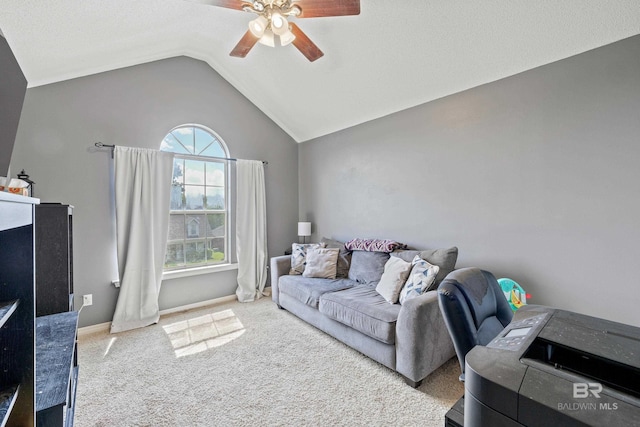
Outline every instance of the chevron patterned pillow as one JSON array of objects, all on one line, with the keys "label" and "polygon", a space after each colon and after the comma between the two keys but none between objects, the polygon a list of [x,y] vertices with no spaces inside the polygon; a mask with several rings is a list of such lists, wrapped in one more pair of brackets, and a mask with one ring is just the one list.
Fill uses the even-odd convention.
[{"label": "chevron patterned pillow", "polygon": [[401,304],[410,299],[423,294],[435,280],[436,276],[440,269],[438,265],[433,265],[416,255],[412,261],[412,268],[408,278],[400,293],[399,300]]}]

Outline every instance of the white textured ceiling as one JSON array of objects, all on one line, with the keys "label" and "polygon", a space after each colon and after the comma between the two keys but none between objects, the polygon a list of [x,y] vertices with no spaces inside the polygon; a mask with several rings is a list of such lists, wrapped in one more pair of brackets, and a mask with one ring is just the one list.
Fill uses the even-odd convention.
[{"label": "white textured ceiling", "polygon": [[229,53],[247,29],[251,14],[178,0],[2,0],[0,7],[0,27],[13,50],[31,87],[165,58],[184,55],[205,61],[299,142],[314,138],[623,39],[640,33],[640,0],[413,0],[399,1],[361,0],[361,15],[346,17],[299,19],[295,21],[326,55],[311,64],[292,46],[271,48],[257,44],[245,59],[230,57]]}]

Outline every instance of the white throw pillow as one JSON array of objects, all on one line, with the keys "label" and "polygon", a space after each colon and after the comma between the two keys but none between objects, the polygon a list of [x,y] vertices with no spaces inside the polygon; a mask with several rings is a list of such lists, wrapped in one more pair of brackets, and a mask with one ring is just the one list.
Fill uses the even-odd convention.
[{"label": "white throw pillow", "polygon": [[412,268],[412,264],[397,257],[390,257],[384,267],[384,271],[380,280],[375,290],[389,303],[394,304],[398,302],[399,294]]},{"label": "white throw pillow", "polygon": [[291,275],[300,275],[304,272],[306,263],[306,254],[308,249],[313,248],[318,248],[326,246],[324,243],[314,243],[304,244],[292,243],[291,267],[289,273]]},{"label": "white throw pillow", "polygon": [[412,268],[405,284],[401,291],[399,300],[401,304],[410,299],[418,296],[424,293],[435,280],[440,268],[439,266],[433,265],[416,255],[412,261]]},{"label": "white throw pillow", "polygon": [[303,277],[318,278],[335,279],[337,272],[337,263],[340,249],[336,248],[308,248],[306,256],[306,265],[303,273]]}]

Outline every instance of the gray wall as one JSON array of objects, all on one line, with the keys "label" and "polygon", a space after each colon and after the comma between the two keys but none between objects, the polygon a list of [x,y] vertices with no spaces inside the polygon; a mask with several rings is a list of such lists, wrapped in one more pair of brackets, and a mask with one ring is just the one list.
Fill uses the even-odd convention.
[{"label": "gray wall", "polygon": [[302,144],[299,151],[300,218],[314,222],[315,237],[332,236],[343,240],[355,237],[394,238],[421,249],[457,245],[460,250],[459,267],[476,266],[492,271],[497,277],[512,277],[533,295],[532,303],[550,305],[640,326],[640,276],[635,272],[640,253],[640,35],[580,55],[454,95]]},{"label": "gray wall", "polygon": [[[109,283],[117,277],[114,207],[113,202],[113,164],[109,150],[98,151],[92,146],[99,141],[110,144],[158,149],[162,138],[175,126],[187,123],[198,123],[213,129],[226,143],[232,157],[265,160],[269,163],[265,170],[267,198],[268,242],[269,253],[278,255],[296,239],[296,225],[298,209],[297,158],[297,144],[284,132],[205,63],[184,57],[179,57],[58,83],[28,89],[11,164],[12,169],[25,168],[35,182],[35,196],[44,201],[58,201],[74,205],[75,281],[76,302],[79,307],[82,294],[92,293],[94,306],[83,308],[80,318],[80,327],[110,321],[115,307],[118,290]],[[163,281],[160,297],[161,309],[169,308],[234,294],[237,274],[236,270]]]},{"label": "gray wall", "polygon": [[[17,131],[24,99],[27,88],[27,82],[5,38],[0,34],[0,176],[6,176],[10,161]],[[14,177],[20,170],[16,170],[11,173]]]}]

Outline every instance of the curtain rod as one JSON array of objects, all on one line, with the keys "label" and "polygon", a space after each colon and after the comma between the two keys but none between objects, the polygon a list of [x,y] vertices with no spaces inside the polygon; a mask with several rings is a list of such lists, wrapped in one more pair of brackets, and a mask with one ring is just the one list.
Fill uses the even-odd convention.
[{"label": "curtain rod", "polygon": [[[193,156],[214,159],[232,161],[236,161],[239,159],[235,158],[231,158],[219,157],[212,156],[194,155],[190,155]],[[113,150],[114,150],[116,146],[115,145],[111,145],[105,144],[101,142],[98,142],[94,144],[94,145],[99,148],[111,148],[112,150],[112,159],[113,157]],[[262,161],[262,162],[265,166],[269,163],[266,161]]]}]

